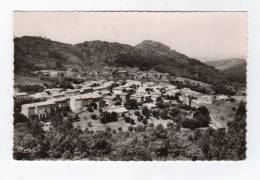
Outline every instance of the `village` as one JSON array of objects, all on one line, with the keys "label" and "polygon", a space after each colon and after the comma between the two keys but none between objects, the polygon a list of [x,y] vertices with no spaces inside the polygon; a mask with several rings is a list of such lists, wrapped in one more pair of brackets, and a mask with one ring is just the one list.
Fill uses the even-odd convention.
[{"label": "village", "polygon": [[[231,98],[222,94],[217,95],[212,93],[207,94],[195,91],[188,88],[180,88],[168,82],[170,78],[169,74],[152,71],[148,73],[144,73],[133,68],[127,69],[117,69],[116,73],[107,67],[102,71],[95,70],[95,75],[90,71],[87,78],[83,83],[73,84],[74,89],[54,88],[46,88],[41,92],[31,94],[24,92],[19,92],[15,93],[14,98],[15,102],[23,101],[27,99],[31,99],[35,102],[22,104],[19,112],[28,118],[35,116],[43,123],[45,130],[49,129],[50,122],[43,121],[49,118],[52,114],[58,111],[65,111],[74,117],[78,117],[78,120],[74,122],[74,126],[78,126],[84,130],[87,128],[95,131],[104,130],[109,127],[113,130],[128,130],[129,126],[134,127],[141,124],[145,125],[150,123],[157,124],[162,124],[165,128],[168,123],[173,123],[176,127],[176,120],[179,116],[174,118],[174,113],[170,116],[171,112],[178,111],[182,112],[182,118],[192,119],[193,114],[196,109],[202,106],[212,105],[216,101],[226,101]],[[64,75],[64,73],[52,71],[41,71],[45,76],[49,74],[51,77]],[[106,113],[115,115],[114,120],[103,120]],[[99,77],[100,80],[90,80],[89,76]],[[106,76],[106,80],[101,78]]]}]

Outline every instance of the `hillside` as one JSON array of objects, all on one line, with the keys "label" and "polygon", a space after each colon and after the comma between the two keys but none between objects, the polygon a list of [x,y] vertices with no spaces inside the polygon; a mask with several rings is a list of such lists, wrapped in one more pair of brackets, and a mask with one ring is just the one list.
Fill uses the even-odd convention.
[{"label": "hillside", "polygon": [[15,50],[14,59],[15,73],[26,72],[39,69],[66,69],[70,68],[84,71],[84,67],[89,66],[100,66],[104,65],[137,67],[141,69],[154,69],[160,72],[166,72],[176,76],[180,76],[208,83],[213,84],[221,84],[225,83],[225,77],[221,72],[212,67],[178,52],[163,44],[158,42],[147,40],[144,41],[134,47],[129,45],[124,44],[99,41],[87,41],[79,44],[73,45],[62,43],[39,37],[32,37],[27,36],[19,38],[14,38],[14,44]]},{"label": "hillside", "polygon": [[219,70],[223,71],[234,66],[243,64],[245,63],[245,59],[233,58],[231,59],[221,60],[211,61],[205,62],[206,64],[214,67]]},{"label": "hillside", "polygon": [[233,58],[235,59],[222,60],[216,61],[206,62],[207,64],[213,66],[217,69],[221,70],[230,81],[233,81],[241,83],[245,83],[246,81],[246,61],[243,59],[237,59]]},{"label": "hillside", "polygon": [[230,80],[236,81],[242,83],[246,83],[246,62],[245,62],[241,64],[238,64],[223,71]]},{"label": "hillside", "polygon": [[80,54],[74,46],[67,44],[61,43],[38,37],[32,37],[27,36],[20,38],[14,38],[14,69],[16,73],[24,72],[41,69],[51,69],[74,68],[79,68],[83,65],[82,61],[79,56]]},{"label": "hillside", "polygon": [[187,57],[187,56],[169,48],[169,47],[161,43],[149,40],[145,40],[139,44],[134,47],[134,51],[128,52],[124,54],[120,54],[119,58],[116,61],[117,64],[130,66],[133,67],[137,66],[141,69],[154,69],[160,72],[169,73],[176,76],[180,76],[200,81],[212,84],[212,79],[216,83],[222,82],[226,81],[222,73],[214,68],[205,64],[198,60],[191,58]]}]

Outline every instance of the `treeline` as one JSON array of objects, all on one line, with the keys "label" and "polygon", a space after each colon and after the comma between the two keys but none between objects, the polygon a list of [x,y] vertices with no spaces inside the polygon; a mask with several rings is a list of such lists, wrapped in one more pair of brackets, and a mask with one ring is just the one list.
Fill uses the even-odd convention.
[{"label": "treeline", "polygon": [[161,124],[156,126],[152,123],[145,125],[139,125],[135,127],[129,125],[128,131],[121,131],[123,130],[113,131],[109,128],[105,131],[94,132],[87,129],[83,131],[73,125],[70,120],[58,115],[50,119],[51,127],[49,131],[43,131],[41,123],[35,117],[28,119],[23,116],[16,116],[14,127],[14,159],[26,159],[30,160],[43,159],[66,159],[75,160],[79,159],[94,160],[121,160],[125,161],[134,160],[186,160],[240,160],[245,159],[246,145],[246,113],[245,104],[240,103],[234,121],[230,122],[227,129],[198,128],[194,130],[180,128],[176,128],[173,123],[169,123],[165,129]]}]

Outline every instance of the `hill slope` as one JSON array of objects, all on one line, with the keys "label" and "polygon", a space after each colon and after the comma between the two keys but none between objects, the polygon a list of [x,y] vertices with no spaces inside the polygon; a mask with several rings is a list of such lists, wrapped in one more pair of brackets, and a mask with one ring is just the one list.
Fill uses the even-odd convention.
[{"label": "hill slope", "polygon": [[232,59],[222,60],[212,61],[204,62],[207,64],[211,66],[215,67],[215,68],[220,70],[223,71],[229,68],[237,65],[244,64],[245,60],[246,59],[233,58]]},{"label": "hill slope", "polygon": [[225,77],[221,72],[212,67],[178,52],[161,43],[153,41],[147,40],[144,41],[134,47],[129,45],[124,44],[99,41],[88,41],[74,45],[66,44],[38,37],[32,37],[27,36],[14,39],[15,52],[14,56],[15,60],[14,63],[16,73],[25,72],[38,69],[64,69],[71,68],[83,70],[87,66],[100,66],[105,65],[138,67],[141,69],[154,69],[161,72],[166,72],[174,75],[181,76],[200,81],[212,84],[221,83],[225,82]]},{"label": "hill slope", "polygon": [[243,59],[237,59],[233,58],[235,59],[222,60],[216,61],[206,62],[207,64],[213,66],[217,69],[221,70],[230,81],[235,81],[241,83],[245,83],[246,81],[246,61]]}]

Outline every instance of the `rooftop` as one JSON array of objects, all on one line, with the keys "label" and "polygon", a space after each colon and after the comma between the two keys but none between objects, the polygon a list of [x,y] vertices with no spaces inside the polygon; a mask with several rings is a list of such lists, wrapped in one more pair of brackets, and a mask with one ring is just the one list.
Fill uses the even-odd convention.
[{"label": "rooftop", "polygon": [[124,113],[129,111],[124,107],[120,106],[122,107],[111,107],[113,108],[106,110],[111,113],[111,112],[120,113]]},{"label": "rooftop", "polygon": [[22,107],[30,107],[43,106],[55,104],[55,102],[53,101],[46,101],[42,102],[39,102],[27,104],[23,104]]},{"label": "rooftop", "polygon": [[93,99],[103,97],[96,92],[92,92],[94,93],[79,94],[81,95],[72,96],[71,98],[76,99]]},{"label": "rooftop", "polygon": [[13,96],[23,96],[28,94],[25,92],[18,92],[13,94],[15,95]]}]

